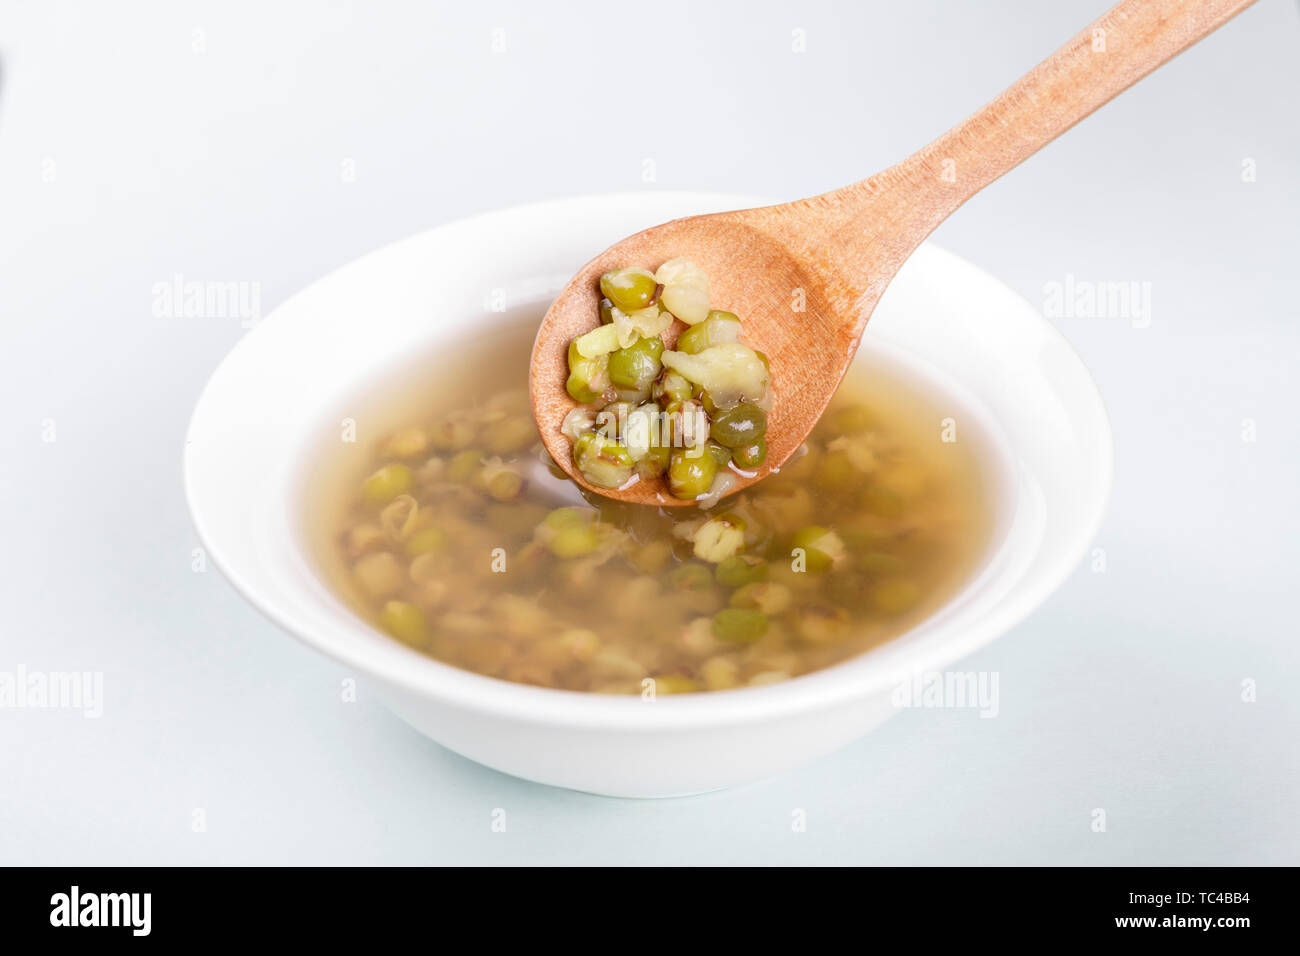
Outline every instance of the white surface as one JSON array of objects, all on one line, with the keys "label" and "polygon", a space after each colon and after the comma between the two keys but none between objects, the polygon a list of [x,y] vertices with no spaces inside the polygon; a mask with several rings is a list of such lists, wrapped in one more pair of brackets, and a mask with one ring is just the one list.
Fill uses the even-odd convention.
[{"label": "white surface", "polygon": [[[55,863],[232,862],[792,862],[1300,863],[1297,650],[1293,607],[1300,475],[1295,376],[1300,133],[1287,100],[1300,83],[1300,29],[1294,3],[1264,0],[974,199],[934,236],[1040,303],[1048,281],[1149,281],[1152,320],[1056,319],[1096,375],[1116,428],[1116,490],[1096,545],[1107,553],[1104,574],[1083,565],[1041,611],[963,666],[1000,674],[1000,716],[986,721],[970,710],[910,710],[848,749],[774,781],[695,799],[640,804],[521,784],[436,748],[367,698],[339,703],[342,671],[268,626],[214,571],[195,575],[179,475],[180,441],[199,386],[242,332],[237,321],[153,318],[152,287],[173,277],[260,282],[264,312],[314,277],[382,243],[471,212],[538,198],[631,188],[711,188],[797,197],[851,181],[896,160],[981,104],[1101,11],[1097,3],[899,4],[660,4],[645,68],[612,70],[595,44],[631,23],[638,6],[572,3],[563,17],[524,5],[162,5],[124,19],[106,8],[9,1],[0,10],[0,489],[8,506],[0,522],[0,669],[103,670],[106,712],[98,721],[61,711],[0,711],[0,861]],[[646,125],[619,136],[570,137],[558,119],[645,102]],[[806,30],[807,53],[790,53],[793,29]],[[1257,702],[1241,702],[1241,681],[1257,680]],[[1091,831],[1094,807],[1107,811],[1107,832]],[[41,442],[43,420],[56,421],[57,442]],[[506,810],[506,833],[492,832],[493,809]],[[489,49],[496,27],[505,29],[506,53]],[[191,831],[193,809],[206,811],[207,831]],[[1257,441],[1241,441],[1245,418],[1256,421]],[[806,811],[807,832],[792,831],[793,811]],[[647,157],[658,181],[640,183]]]},{"label": "white surface", "polygon": [[[968,582],[920,625],[869,654],[801,679],[742,692],[655,699],[551,692],[477,676],[422,656],[374,631],[323,585],[313,522],[303,516],[303,492],[316,463],[342,415],[353,424],[355,446],[331,448],[335,457],[369,448],[388,426],[360,411],[355,398],[385,380],[403,357],[453,353],[467,339],[537,318],[563,286],[565,271],[617,238],[683,216],[762,204],[754,197],[660,190],[533,203],[465,219],[385,247],[325,276],[282,305],[228,355],[204,387],[185,438],[186,498],[206,554],[246,598],[284,629],[362,676],[413,725],[454,752],[529,780],[609,796],[658,797],[697,794],[766,778],[840,749],[892,714],[895,688],[952,665],[1017,624],[1055,590],[1090,546],[1104,511],[1112,477],[1112,438],[1103,403],[1089,374],[1050,322],[996,279],[933,245],[915,251],[871,316],[873,334],[854,360],[865,375],[898,375],[934,405],[934,441],[950,419],[957,439],[980,448],[991,530]],[[538,290],[505,313],[483,308],[491,289]]]}]

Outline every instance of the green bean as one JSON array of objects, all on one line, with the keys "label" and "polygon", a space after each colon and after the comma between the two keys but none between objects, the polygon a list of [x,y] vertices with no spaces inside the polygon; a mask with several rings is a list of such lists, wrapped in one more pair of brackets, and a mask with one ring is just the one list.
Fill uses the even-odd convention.
[{"label": "green bean", "polygon": [[653,480],[661,477],[668,471],[671,457],[671,449],[668,445],[654,444],[647,450],[646,454],[637,461],[636,466],[637,473],[643,480]]},{"label": "green bean", "polygon": [[459,483],[467,483],[476,474],[482,461],[482,451],[475,449],[470,449],[458,453],[449,462],[446,469],[446,476],[451,481]]},{"label": "green bean", "polygon": [[407,465],[395,463],[381,467],[366,479],[362,487],[362,493],[366,500],[374,504],[383,504],[402,494],[406,494],[413,484],[413,473]]},{"label": "green bean", "polygon": [[581,435],[574,445],[574,462],[585,479],[593,486],[608,488],[620,488],[631,478],[634,465],[631,455],[626,448],[615,441],[593,432]]},{"label": "green bean", "polygon": [[715,572],[716,581],[723,586],[733,589],[764,580],[768,573],[768,565],[762,558],[749,555],[737,555],[726,559],[719,563]]},{"label": "green bean", "polygon": [[615,402],[606,406],[595,415],[595,432],[605,438],[611,440],[617,440],[621,438],[620,429],[627,416],[632,410],[633,406],[626,402]]},{"label": "green bean", "polygon": [[551,530],[558,530],[563,527],[572,524],[581,524],[593,522],[596,518],[596,513],[592,508],[579,506],[568,506],[554,509],[541,521],[543,526]]},{"label": "green bean", "polygon": [[752,643],[762,637],[768,629],[768,622],[764,613],[752,608],[741,608],[727,607],[715,614],[712,621],[712,629],[714,636],[721,640],[731,643]]},{"label": "green bean", "polygon": [[624,313],[630,313],[648,307],[653,300],[657,286],[654,276],[645,269],[633,268],[626,268],[606,273],[600,277],[600,287],[602,294]]},{"label": "green bean", "polygon": [[715,441],[710,440],[705,443],[706,451],[713,459],[717,468],[722,469],[726,467],[732,458],[732,454],[731,450],[719,444]]},{"label": "green bean", "polygon": [[673,569],[668,575],[668,584],[671,589],[679,591],[700,590],[710,587],[713,582],[713,576],[705,565],[693,562],[688,562]]},{"label": "green bean", "polygon": [[764,437],[767,425],[765,412],[757,406],[746,402],[742,402],[721,412],[713,421],[710,432],[714,440],[730,448],[734,448],[751,444]]},{"label": "green bean", "polygon": [[661,338],[641,338],[628,347],[614,351],[609,360],[608,372],[611,381],[619,388],[640,390],[649,387],[660,373],[662,366],[660,360],[664,347]]},{"label": "green bean", "polygon": [[664,407],[688,400],[693,396],[693,386],[685,377],[676,372],[668,371],[652,386],[651,396]]},{"label": "green bean", "polygon": [[740,321],[733,313],[717,310],[709,311],[705,321],[688,328],[678,337],[675,350],[689,354],[696,354],[714,345],[738,341],[740,337]]},{"label": "green bean", "polygon": [[708,341],[706,323],[701,323],[688,327],[678,338],[675,345],[675,350],[689,354],[696,354],[708,347]]},{"label": "green bean", "polygon": [[593,552],[599,544],[599,536],[597,526],[592,524],[569,524],[559,528],[547,545],[558,558],[576,558]]},{"label": "green bean", "polygon": [[732,449],[732,459],[738,467],[748,470],[753,470],[762,465],[766,458],[767,452],[767,446],[764,438],[759,438],[753,442]]},{"label": "green bean", "polygon": [[439,527],[428,527],[415,532],[406,542],[405,549],[408,555],[414,557],[421,554],[438,552],[444,550],[447,544],[447,536]]},{"label": "green bean", "polygon": [[380,615],[380,622],[384,628],[404,643],[411,645],[421,645],[426,637],[426,627],[423,612],[416,606],[403,601],[391,600],[384,605]]},{"label": "green bean", "polygon": [[495,500],[504,502],[513,500],[521,494],[524,486],[524,481],[521,475],[514,471],[507,469],[502,469],[494,474],[487,480],[486,489],[489,495]]},{"label": "green bean", "polygon": [[545,531],[539,532],[538,540],[544,541],[553,553],[562,558],[578,557],[595,550],[599,542],[599,523],[594,510],[582,507],[566,507],[556,509],[549,513],[540,526]]},{"label": "green bean", "polygon": [[659,445],[661,437],[659,425],[660,419],[658,406],[651,403],[645,403],[630,410],[624,422],[622,440],[634,460],[638,462],[648,456],[651,450]]},{"label": "green bean", "polygon": [[693,555],[716,565],[739,553],[745,543],[745,522],[733,513],[725,513],[711,517],[693,531],[692,537]]},{"label": "green bean", "polygon": [[707,440],[709,432],[709,420],[701,404],[693,398],[687,401],[670,404],[664,410],[661,430],[665,435],[666,442],[678,448],[689,448],[703,453],[703,445]]},{"label": "green bean", "polygon": [[701,688],[700,684],[696,681],[681,675],[671,674],[667,675],[660,675],[652,678],[656,694],[674,694],[698,692]]},{"label": "green bean", "polygon": [[585,358],[578,352],[576,342],[571,342],[569,347],[568,362],[570,373],[566,382],[566,391],[574,400],[587,405],[598,400],[610,384],[608,369],[609,361],[608,354],[592,358]]},{"label": "green bean", "polygon": [[671,453],[669,469],[669,482],[671,493],[679,499],[692,500],[708,492],[712,485],[717,471],[717,466],[713,458],[702,449],[675,448]]}]

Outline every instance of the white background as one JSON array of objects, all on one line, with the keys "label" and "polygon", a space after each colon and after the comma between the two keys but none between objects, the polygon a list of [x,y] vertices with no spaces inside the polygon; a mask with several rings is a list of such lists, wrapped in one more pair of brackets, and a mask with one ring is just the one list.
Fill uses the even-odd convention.
[{"label": "white background", "polygon": [[[702,188],[796,198],[856,180],[899,159],[981,105],[1101,12],[1103,1],[610,3],[71,3],[1,0],[0,34],[0,670],[102,670],[107,701],[99,721],[66,711],[0,710],[0,863],[89,864],[260,862],[528,863],[1300,863],[1300,699],[1295,600],[1298,559],[1300,241],[1300,23],[1291,0],[1264,0],[968,203],[934,237],[1041,304],[1045,283],[1066,279],[1150,282],[1153,320],[1143,329],[1124,319],[1057,319],[1094,373],[1114,419],[1116,490],[1095,546],[1106,551],[1104,574],[1084,565],[1032,618],[961,666],[1000,674],[1000,716],[982,721],[974,711],[908,711],[842,752],[771,781],[695,799],[625,802],[532,786],[469,763],[422,738],[368,698],[340,703],[341,669],[281,634],[243,603],[215,570],[196,575],[179,468],[185,425],[201,385],[243,331],[234,320],[155,319],[151,288],[172,278],[260,282],[263,312],[315,277],[383,243],[463,215],[539,198],[625,189]],[[496,807],[507,810],[507,833],[490,832]],[[807,833],[792,832],[793,810],[807,811]],[[1092,832],[1093,809],[1106,810],[1107,832]],[[806,31],[807,52],[791,52],[793,30]],[[207,832],[191,832],[194,809],[206,812]],[[1242,702],[1245,679],[1256,681],[1258,701]],[[505,52],[492,53],[493,29],[504,29]]]}]

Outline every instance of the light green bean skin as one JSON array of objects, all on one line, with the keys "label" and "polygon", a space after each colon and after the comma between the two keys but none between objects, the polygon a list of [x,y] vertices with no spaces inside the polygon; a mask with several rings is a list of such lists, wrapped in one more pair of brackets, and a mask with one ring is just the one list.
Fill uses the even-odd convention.
[{"label": "light green bean skin", "polygon": [[693,386],[685,377],[674,371],[668,371],[652,388],[652,395],[660,404],[666,408],[674,404],[688,400],[693,397]]},{"label": "light green bean skin", "polygon": [[[719,310],[711,310],[705,321],[688,328],[678,337],[675,350],[689,354],[697,354],[712,345],[728,341],[736,341],[739,336],[739,319],[732,313]],[[735,326],[729,335],[720,328],[725,325]]]},{"label": "light green bean skin", "polygon": [[583,357],[577,350],[576,343],[570,342],[568,354],[568,365],[570,373],[566,382],[566,390],[573,399],[583,404],[589,404],[598,400],[610,383],[608,371],[609,359],[608,355],[590,359]]},{"label": "light green bean skin", "polygon": [[662,477],[668,470],[671,458],[671,447],[664,445],[652,445],[646,454],[637,462],[636,469],[638,474],[645,480],[652,480]]},{"label": "light green bean skin", "polygon": [[436,527],[428,527],[415,532],[407,541],[405,547],[406,553],[413,558],[421,554],[441,551],[446,547],[447,541],[446,534],[440,529]]},{"label": "light green bean skin", "polygon": [[717,466],[713,458],[704,450],[676,448],[671,453],[669,469],[669,483],[671,493],[676,497],[686,500],[693,500],[708,492],[712,485],[717,471]]},{"label": "light green bean skin", "polygon": [[726,467],[732,458],[731,450],[711,440],[705,443],[706,453],[713,458],[716,468],[720,470]]},{"label": "light green bean skin", "polygon": [[643,270],[628,268],[605,273],[600,280],[600,287],[602,294],[624,313],[630,313],[648,307],[653,299],[657,286],[653,277]]},{"label": "light green bean skin", "polygon": [[764,438],[759,438],[754,442],[732,449],[732,459],[738,467],[747,470],[752,470],[762,465],[766,458],[767,452],[767,446]]},{"label": "light green bean skin", "polygon": [[767,632],[768,624],[766,616],[756,609],[727,607],[715,614],[712,621],[712,629],[714,636],[720,640],[732,643],[752,643],[762,637]]},{"label": "light green bean skin", "polygon": [[761,558],[743,555],[736,555],[719,563],[715,572],[716,579],[722,586],[735,589],[751,583],[765,580],[768,574],[768,564]]},{"label": "light green bean skin", "polygon": [[631,478],[634,463],[627,449],[615,441],[590,431],[580,436],[574,446],[574,462],[583,476],[589,483],[598,487],[613,488],[621,487]]},{"label": "light green bean skin", "polygon": [[641,390],[650,386],[662,369],[660,358],[664,349],[662,341],[656,337],[639,339],[627,348],[618,350],[610,356],[608,368],[610,379],[617,388]]},{"label": "light green bean skin", "polygon": [[418,607],[403,601],[391,600],[386,603],[380,614],[381,625],[390,633],[404,643],[410,645],[421,645],[426,637],[426,626],[423,613]]},{"label": "light green bean skin", "polygon": [[593,552],[598,545],[599,539],[597,529],[594,523],[572,523],[559,528],[549,542],[550,549],[559,558],[577,558]]},{"label": "light green bean skin", "polygon": [[446,476],[451,481],[461,483],[468,482],[477,472],[482,461],[482,452],[476,449],[470,449],[461,452],[454,456],[447,465]]},{"label": "light green bean skin", "polygon": [[403,464],[394,463],[383,466],[368,477],[363,484],[362,491],[364,498],[373,504],[382,504],[408,492],[413,483],[413,474],[410,468]]}]

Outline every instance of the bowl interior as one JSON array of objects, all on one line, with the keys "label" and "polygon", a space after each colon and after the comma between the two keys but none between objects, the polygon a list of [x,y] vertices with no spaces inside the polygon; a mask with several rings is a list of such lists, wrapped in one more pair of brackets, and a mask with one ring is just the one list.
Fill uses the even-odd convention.
[{"label": "bowl interior", "polygon": [[[882,363],[911,380],[952,416],[983,452],[994,515],[994,529],[978,571],[944,607],[906,634],[852,661],[772,687],[683,697],[647,710],[640,701],[522,686],[469,673],[419,655],[371,629],[340,600],[326,581],[301,519],[305,469],[317,456],[323,431],[348,428],[347,403],[433,348],[452,346],[461,336],[486,334],[522,311],[543,308],[576,267],[622,235],[680,215],[761,204],[757,199],[704,194],[644,193],[540,203],[453,223],[383,248],[323,278],[276,309],[231,352],[205,388],[191,422],[185,456],[187,492],[195,522],[212,559],[252,603],[299,639],[383,681],[471,707],[559,722],[646,726],[649,710],[659,723],[730,720],[814,706],[873,692],[914,672],[940,668],[991,639],[1024,616],[1060,582],[1090,542],[1110,485],[1110,433],[1099,395],[1078,358],[1048,323],[1006,287],[953,255],[925,245],[901,272],[875,312],[857,362]],[[372,421],[352,420],[360,448]]]}]

